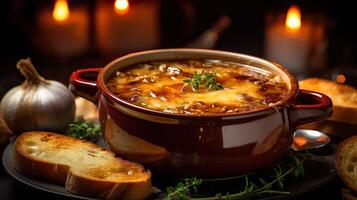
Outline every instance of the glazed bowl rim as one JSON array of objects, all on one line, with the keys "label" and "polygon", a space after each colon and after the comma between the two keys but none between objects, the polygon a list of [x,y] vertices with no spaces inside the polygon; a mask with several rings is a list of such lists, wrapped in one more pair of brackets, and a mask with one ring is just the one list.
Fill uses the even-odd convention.
[{"label": "glazed bowl rim", "polygon": [[[243,117],[243,118],[260,115],[265,115],[271,113],[277,112],[277,110],[290,104],[291,100],[296,98],[299,89],[297,81],[295,77],[289,73],[287,69],[276,63],[268,61],[264,59],[244,54],[218,50],[197,49],[187,48],[174,48],[170,49],[162,49],[142,51],[128,54],[112,61],[101,70],[97,78],[98,88],[103,95],[108,97],[113,101],[127,108],[133,109],[133,110],[156,116],[171,118],[188,119],[201,119],[224,118],[228,118]],[[215,55],[218,57],[235,57],[261,63],[267,66],[267,68],[271,69],[276,72],[278,71],[282,74],[286,76],[288,81],[284,81],[291,85],[288,94],[284,96],[284,98],[270,106],[268,105],[256,110],[244,112],[234,113],[191,115],[176,113],[169,113],[135,105],[120,98],[111,92],[106,85],[107,80],[114,70],[110,71],[113,66],[118,63],[132,58],[151,55],[153,56],[163,54],[180,55],[180,53],[202,54],[202,59],[208,59],[206,54]],[[165,60],[163,59],[153,59],[147,59],[147,61],[158,60]],[[174,59],[181,59],[177,56],[177,58],[169,58],[166,60]],[[189,57],[182,57],[182,59],[189,59]],[[144,62],[143,60],[136,63]],[[226,59],[218,59],[224,61]]]}]

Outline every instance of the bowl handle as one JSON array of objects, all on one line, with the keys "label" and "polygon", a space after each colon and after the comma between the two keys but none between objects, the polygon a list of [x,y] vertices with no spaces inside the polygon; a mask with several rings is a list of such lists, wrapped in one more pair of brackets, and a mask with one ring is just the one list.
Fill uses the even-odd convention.
[{"label": "bowl handle", "polygon": [[95,103],[96,101],[98,87],[97,89],[97,78],[102,69],[103,68],[84,68],[86,69],[81,69],[76,71],[71,74],[69,84],[69,88],[72,92],[78,96],[85,98]]},{"label": "bowl handle", "polygon": [[309,123],[325,119],[331,116],[332,112],[332,102],[330,98],[326,95],[317,92],[306,90],[300,90],[296,100],[295,104],[290,107],[289,114],[291,122],[296,126],[303,124]]}]

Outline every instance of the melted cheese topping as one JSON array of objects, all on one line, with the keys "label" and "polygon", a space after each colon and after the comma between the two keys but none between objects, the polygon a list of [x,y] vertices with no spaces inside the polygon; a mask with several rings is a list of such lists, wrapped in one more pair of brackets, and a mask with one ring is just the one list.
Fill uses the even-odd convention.
[{"label": "melted cheese topping", "polygon": [[[166,61],[143,63],[134,66],[130,66],[123,70],[115,72],[109,79],[107,83],[108,88],[115,94],[121,98],[134,104],[156,110],[172,113],[191,114],[233,113],[252,111],[277,102],[288,92],[287,84],[278,76],[268,71],[250,66],[245,66],[234,63],[214,60],[179,60],[177,61]],[[184,80],[193,80],[195,72],[199,74],[203,72],[214,75],[216,82],[223,86],[223,89],[217,91],[214,87],[206,89],[205,83],[201,83],[199,89],[195,89],[191,83],[185,83]]]}]

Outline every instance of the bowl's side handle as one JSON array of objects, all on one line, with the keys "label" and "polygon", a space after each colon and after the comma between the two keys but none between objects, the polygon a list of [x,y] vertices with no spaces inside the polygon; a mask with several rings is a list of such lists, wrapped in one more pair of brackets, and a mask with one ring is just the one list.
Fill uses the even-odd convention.
[{"label": "bowl's side handle", "polygon": [[69,89],[76,95],[87,99],[95,103],[96,101],[98,88],[97,87],[97,78],[102,69],[103,68],[84,68],[86,69],[81,69],[76,71],[71,74],[69,82]]},{"label": "bowl's side handle", "polygon": [[303,124],[314,122],[321,120],[326,119],[331,116],[332,112],[332,102],[330,98],[326,95],[317,92],[306,90],[300,90],[295,103],[289,109],[289,114],[291,123],[296,126]]}]

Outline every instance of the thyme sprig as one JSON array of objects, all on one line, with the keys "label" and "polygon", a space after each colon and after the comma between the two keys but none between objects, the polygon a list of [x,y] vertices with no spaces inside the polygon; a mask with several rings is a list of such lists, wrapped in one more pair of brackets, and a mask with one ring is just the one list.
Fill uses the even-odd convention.
[{"label": "thyme sprig", "polygon": [[249,176],[245,176],[245,184],[241,191],[237,193],[233,194],[217,194],[213,197],[199,198],[191,198],[190,190],[197,191],[197,187],[202,183],[202,180],[195,178],[185,180],[185,183],[178,183],[176,187],[171,187],[167,188],[167,195],[166,200],[190,199],[197,200],[236,200],[266,196],[275,194],[276,195],[288,195],[291,193],[287,191],[283,191],[284,187],[284,181],[288,175],[292,175],[292,177],[297,178],[304,176],[305,172],[305,168],[303,165],[305,161],[311,158],[311,154],[307,152],[301,159],[295,156],[293,157],[288,170],[286,170],[278,163],[276,167],[273,169],[274,175],[271,176],[272,180],[269,181],[261,177],[259,178],[259,182],[257,182],[250,180]]},{"label": "thyme sprig", "polygon": [[216,79],[216,75],[217,74],[208,72],[208,73],[203,70],[202,71],[201,73],[197,73],[197,71],[195,71],[193,77],[189,79],[185,79],[182,81],[186,84],[191,84],[193,89],[197,91],[201,86],[203,86],[208,90],[214,89],[215,90],[222,90],[223,88],[223,86],[219,83],[218,83]]},{"label": "thyme sprig", "polygon": [[167,196],[165,199],[168,200],[186,200],[191,199],[191,192],[192,190],[197,193],[197,186],[200,185],[201,185],[202,181],[201,179],[196,179],[198,178],[194,177],[190,179],[185,179],[185,183],[179,182],[176,187],[170,187],[166,188]]}]

